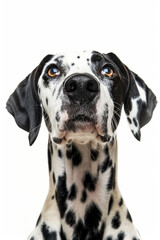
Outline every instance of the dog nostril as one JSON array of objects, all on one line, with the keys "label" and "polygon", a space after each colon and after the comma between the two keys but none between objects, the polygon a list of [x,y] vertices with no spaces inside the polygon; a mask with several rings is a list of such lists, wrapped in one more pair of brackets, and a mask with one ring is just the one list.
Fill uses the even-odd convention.
[{"label": "dog nostril", "polygon": [[86,90],[88,90],[90,92],[98,92],[98,83],[94,80],[89,80],[87,83]]},{"label": "dog nostril", "polygon": [[68,92],[72,92],[76,90],[77,89],[77,85],[76,82],[72,81],[68,81],[65,86],[65,91]]}]

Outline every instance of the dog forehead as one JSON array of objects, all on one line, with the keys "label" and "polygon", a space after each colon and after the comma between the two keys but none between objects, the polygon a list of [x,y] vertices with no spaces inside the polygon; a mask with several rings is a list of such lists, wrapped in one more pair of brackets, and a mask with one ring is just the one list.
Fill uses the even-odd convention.
[{"label": "dog forehead", "polygon": [[56,61],[63,65],[67,67],[69,71],[68,70],[68,74],[70,74],[76,72],[91,72],[91,58],[93,54],[93,51],[91,50],[87,51],[73,51],[75,52],[69,51],[63,52],[60,54],[58,54],[54,55],[53,61]]},{"label": "dog forehead", "polygon": [[72,63],[74,61],[78,61],[79,59],[79,62],[89,59],[90,59],[93,53],[93,50],[90,50],[86,51],[67,51],[54,55],[54,59],[58,58],[62,60],[65,64],[65,62],[68,63]]}]

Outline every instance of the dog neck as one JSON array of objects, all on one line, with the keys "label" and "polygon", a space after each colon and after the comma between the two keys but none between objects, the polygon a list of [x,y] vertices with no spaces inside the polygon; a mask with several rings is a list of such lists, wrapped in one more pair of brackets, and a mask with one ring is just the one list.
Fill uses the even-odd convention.
[{"label": "dog neck", "polygon": [[65,218],[66,211],[69,209],[76,209],[76,215],[80,218],[84,219],[84,215],[89,204],[95,204],[96,206],[100,206],[102,210],[106,208],[106,214],[109,210],[105,207],[108,206],[110,197],[116,187],[116,176],[117,154],[117,142],[115,137],[114,142],[109,142],[105,144],[90,142],[86,144],[82,144],[74,142],[67,144],[59,145],[52,142],[49,137],[48,150],[48,158],[50,181],[49,195],[48,198],[52,199],[56,199],[60,214],[62,220]]}]

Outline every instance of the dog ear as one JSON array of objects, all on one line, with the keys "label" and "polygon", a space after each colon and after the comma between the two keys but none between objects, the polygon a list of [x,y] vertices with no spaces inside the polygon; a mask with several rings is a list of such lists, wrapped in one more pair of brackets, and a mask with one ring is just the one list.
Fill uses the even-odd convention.
[{"label": "dog ear", "polygon": [[132,72],[131,71],[130,83],[128,91],[125,99],[124,106],[125,113],[126,113],[130,128],[133,134],[136,138],[136,139],[140,141],[141,135],[140,129],[144,126],[151,120],[153,112],[156,106],[157,102],[156,98],[154,94],[151,90],[138,75]]},{"label": "dog ear", "polygon": [[15,119],[16,122],[19,127],[29,132],[29,144],[32,145],[36,139],[38,135],[41,123],[42,117],[42,112],[41,103],[38,94],[38,80],[42,72],[43,68],[46,63],[52,59],[53,55],[47,55],[46,57],[42,59],[42,60],[36,69],[23,80],[18,86],[9,98],[6,105],[7,110],[12,114]]},{"label": "dog ear", "polygon": [[40,104],[39,98],[37,93],[37,89],[36,76],[37,68],[21,82],[9,98],[7,102],[7,103],[6,107],[10,114],[12,114],[15,119],[16,122],[19,127],[29,132],[29,141],[30,145],[32,145],[36,139],[38,135],[41,123],[42,115],[42,110]]},{"label": "dog ear", "polygon": [[137,140],[140,140],[141,136],[141,134],[140,129],[145,125],[151,120],[154,109],[156,106],[157,102],[156,97],[152,91],[148,87],[140,77],[136,74],[128,69],[120,60],[115,54],[111,53],[107,54],[107,55],[119,68],[124,78],[129,81],[128,89],[125,97],[124,104],[124,108],[130,128],[133,134]]}]

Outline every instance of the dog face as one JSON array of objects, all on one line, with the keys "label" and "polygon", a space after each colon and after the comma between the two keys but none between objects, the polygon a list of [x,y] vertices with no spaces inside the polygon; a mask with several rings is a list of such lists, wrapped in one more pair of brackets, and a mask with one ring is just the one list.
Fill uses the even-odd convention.
[{"label": "dog face", "polygon": [[129,82],[127,79],[125,80],[117,66],[106,56],[97,52],[83,52],[81,53],[63,53],[59,55],[51,56],[44,66],[38,81],[39,93],[40,100],[42,103],[44,115],[48,129],[53,139],[59,141],[63,139],[69,140],[70,139],[78,139],[82,141],[91,139],[92,137],[102,141],[109,140],[114,134],[118,124],[120,116],[122,105],[124,101],[124,97],[128,88]]},{"label": "dog face", "polygon": [[39,65],[24,81],[20,83],[18,87],[10,97],[7,103],[7,109],[15,118],[18,125],[29,132],[29,138],[31,145],[37,137],[41,121],[42,110],[43,111],[45,122],[51,137],[56,143],[68,142],[70,140],[76,140],[84,142],[94,139],[101,142],[111,141],[115,134],[120,118],[122,107],[124,105],[125,110],[130,127],[135,137],[140,140],[140,128],[144,125],[151,119],[152,113],[156,105],[156,99],[153,93],[139,77],[128,69],[119,59],[115,54],[111,53],[107,54],[103,54],[93,51],[86,51],[79,53],[65,53],[54,55],[49,55],[45,57]]}]

